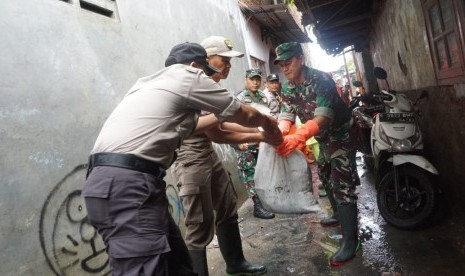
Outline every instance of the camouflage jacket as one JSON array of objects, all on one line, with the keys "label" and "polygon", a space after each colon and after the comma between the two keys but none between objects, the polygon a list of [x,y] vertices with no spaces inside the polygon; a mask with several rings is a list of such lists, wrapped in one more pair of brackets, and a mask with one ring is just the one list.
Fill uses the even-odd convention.
[{"label": "camouflage jacket", "polygon": [[261,91],[260,90],[255,93],[255,97],[248,89],[247,91],[246,89],[242,91],[236,96],[242,103],[247,104],[257,103],[262,105],[268,107],[268,99],[265,94]]},{"label": "camouflage jacket", "polygon": [[298,85],[292,84],[288,82],[282,85],[282,97],[283,103],[281,108],[281,112],[279,116],[279,120],[289,120],[294,122],[297,115],[302,123],[312,119],[316,116],[324,116],[331,120],[327,128],[320,130],[318,137],[340,135],[336,133],[340,131],[342,126],[346,129],[351,117],[350,111],[338,95],[335,83],[327,73],[311,68],[304,66],[305,82]]}]

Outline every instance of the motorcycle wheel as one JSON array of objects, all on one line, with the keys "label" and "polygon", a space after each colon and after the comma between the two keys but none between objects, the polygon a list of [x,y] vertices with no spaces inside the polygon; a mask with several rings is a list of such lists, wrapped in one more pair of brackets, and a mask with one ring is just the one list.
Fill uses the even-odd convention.
[{"label": "motorcycle wheel", "polygon": [[401,229],[412,230],[418,228],[426,223],[433,213],[436,203],[436,191],[432,183],[431,178],[428,172],[414,166],[406,166],[398,167],[399,180],[400,198],[399,202],[396,202],[396,196],[394,178],[394,173],[392,170],[383,177],[379,185],[377,193],[377,203],[381,216],[391,225]]}]

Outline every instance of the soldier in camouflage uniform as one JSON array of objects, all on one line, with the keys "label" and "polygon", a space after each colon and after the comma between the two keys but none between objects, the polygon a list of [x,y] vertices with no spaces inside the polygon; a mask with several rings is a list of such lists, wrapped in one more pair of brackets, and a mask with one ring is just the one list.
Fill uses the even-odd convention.
[{"label": "soldier in camouflage uniform", "polygon": [[[248,197],[253,199],[254,205],[254,216],[258,218],[267,219],[274,218],[274,214],[265,209],[261,203],[259,198],[255,190],[254,176],[258,153],[258,143],[247,143],[245,144],[233,145],[237,155],[240,180],[245,184]],[[259,90],[261,83],[261,71],[254,69],[246,70],[246,88],[238,94],[237,97],[242,103],[249,105],[255,105],[258,109],[261,106],[268,108],[268,100],[264,93]]]},{"label": "soldier in camouflage uniform", "polygon": [[335,216],[321,221],[322,226],[331,226],[340,222],[343,234],[343,240],[340,248],[330,259],[330,264],[338,266],[354,257],[358,243],[357,228],[357,196],[354,189],[359,182],[355,164],[355,150],[352,138],[352,124],[350,111],[338,95],[334,81],[327,73],[305,66],[303,52],[299,42],[290,42],[279,45],[276,49],[277,57],[274,64],[278,64],[289,81],[283,85],[282,92],[283,104],[278,121],[283,134],[287,134],[290,126],[295,120],[298,115],[303,124],[296,133],[285,136],[282,144],[277,147],[278,154],[285,156],[289,154],[303,141],[315,136],[320,146],[320,152],[318,160],[320,177],[330,200]]}]

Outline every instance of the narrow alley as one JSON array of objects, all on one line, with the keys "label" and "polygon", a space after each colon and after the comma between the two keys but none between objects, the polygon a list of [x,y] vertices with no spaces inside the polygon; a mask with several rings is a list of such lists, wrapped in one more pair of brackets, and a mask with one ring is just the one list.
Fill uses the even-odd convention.
[{"label": "narrow alley", "polygon": [[[358,163],[358,170],[363,184],[357,188],[359,196],[358,206],[359,212],[359,232],[362,242],[362,250],[358,252],[355,258],[344,266],[340,267],[332,267],[327,263],[332,251],[338,249],[338,243],[335,239],[340,232],[340,227],[324,228],[319,225],[319,220],[330,206],[325,196],[318,201],[323,212],[317,214],[289,215],[279,214],[273,220],[259,220],[252,216],[253,205],[250,201],[246,201],[239,211],[241,232],[243,240],[244,254],[249,261],[265,264],[268,269],[268,275],[391,275],[400,276],[415,275],[465,275],[465,226],[462,219],[457,225],[452,218],[447,218],[424,230],[410,231],[405,231],[394,228],[387,224],[379,214],[377,209],[374,183],[372,173],[363,168],[364,164]],[[225,265],[218,248],[212,243],[209,247],[208,253],[210,274],[214,276],[225,274]]]}]

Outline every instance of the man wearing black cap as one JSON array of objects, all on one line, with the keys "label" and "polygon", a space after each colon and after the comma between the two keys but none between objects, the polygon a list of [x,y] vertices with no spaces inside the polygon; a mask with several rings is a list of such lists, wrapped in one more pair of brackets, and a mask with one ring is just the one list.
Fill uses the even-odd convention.
[{"label": "man wearing black cap", "polygon": [[267,76],[267,77],[265,85],[266,87],[264,91],[263,92],[266,96],[268,99],[269,103],[268,105],[270,110],[270,114],[275,118],[277,119],[279,114],[282,102],[281,95],[280,96],[281,90],[281,85],[278,74],[271,74]]},{"label": "man wearing black cap", "polygon": [[[183,139],[196,131],[202,131],[220,121],[230,121],[253,127],[262,126],[268,136],[276,135],[279,131],[274,120],[249,107],[240,104],[232,95],[207,76],[218,71],[207,64],[207,55],[203,47],[194,43],[185,43],[174,46],[166,62],[168,67],[149,76],[139,79],[109,116],[102,128],[90,155],[88,174],[82,193],[85,199],[90,224],[94,226],[102,237],[107,249],[112,275],[194,275],[190,258],[179,229],[170,216],[163,177],[175,158],[175,149],[181,144]],[[199,118],[199,110],[207,110],[213,114]],[[282,138],[278,137],[275,141],[268,140],[275,145]]]}]

